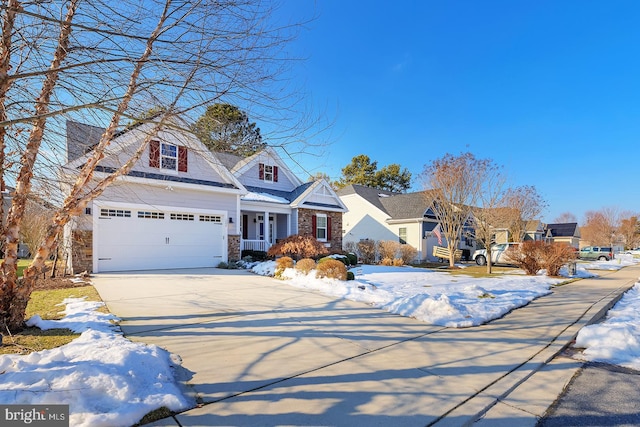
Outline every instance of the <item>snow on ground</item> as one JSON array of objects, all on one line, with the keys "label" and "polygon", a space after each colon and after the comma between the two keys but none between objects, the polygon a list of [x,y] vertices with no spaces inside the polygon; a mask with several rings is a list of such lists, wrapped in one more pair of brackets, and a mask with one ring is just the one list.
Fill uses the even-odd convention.
[{"label": "snow on ground", "polygon": [[174,377],[174,366],[178,363],[164,350],[156,346],[134,343],[125,338],[112,321],[117,320],[114,316],[94,311],[104,303],[85,301],[79,298],[68,298],[61,304],[66,305],[65,316],[62,320],[43,320],[37,315],[28,320],[28,325],[42,329],[67,328],[81,335],[70,343],[57,348],[32,353],[28,355],[0,355],[0,404],[70,404],[70,426],[130,426],[136,423],[149,412],[163,406],[176,411],[191,407],[195,404],[181,394]]},{"label": "snow on ground", "polygon": [[[355,273],[355,280],[347,281],[324,279],[316,279],[313,273],[306,275],[294,269],[286,269],[282,276],[288,278],[285,282],[293,286],[315,290],[333,296],[366,303],[384,310],[423,321],[430,324],[452,327],[463,327],[476,326],[500,317],[514,309],[526,305],[534,299],[550,293],[552,286],[566,280],[562,278],[553,278],[542,275],[534,276],[527,276],[523,274],[513,274],[487,278],[477,278],[461,274],[453,275],[445,271],[417,268],[364,265],[351,270]],[[252,267],[253,272],[264,275],[273,275],[276,262],[270,261]],[[579,266],[575,277],[590,277],[594,274]],[[568,275],[567,269],[563,268],[562,272]]]},{"label": "snow on ground", "polygon": [[[157,346],[134,343],[124,338],[118,327],[113,322],[118,320],[114,316],[96,311],[103,303],[70,298],[62,302],[66,307],[64,319],[48,322],[35,315],[28,323],[43,329],[68,328],[82,335],[65,346],[26,355],[0,355],[0,404],[70,404],[70,426],[129,426],[135,424],[147,413],[162,406],[178,412],[196,405],[181,393],[173,373],[180,360]],[[364,302],[388,311],[416,318],[428,323],[446,326],[464,327],[485,323],[550,292],[553,285],[563,280],[544,276],[504,275],[490,279],[474,278],[461,274],[453,275],[442,271],[403,267],[363,266],[355,268],[356,280],[343,282],[300,275],[293,269],[285,271],[290,285],[315,290],[335,296]],[[586,348],[585,357],[640,369],[640,283],[610,311],[606,322],[584,328],[579,335],[578,343]],[[613,270],[640,261],[629,256],[607,262],[579,263],[576,277],[592,277],[594,270]],[[251,270],[259,274],[273,275],[274,262],[256,264]],[[561,273],[567,277],[566,267]]]},{"label": "snow on ground", "polygon": [[587,360],[613,364],[633,369],[640,371],[640,278],[638,283],[623,295],[622,299],[608,312],[606,318],[603,322],[583,327],[579,332],[574,347],[586,349],[578,357]]}]

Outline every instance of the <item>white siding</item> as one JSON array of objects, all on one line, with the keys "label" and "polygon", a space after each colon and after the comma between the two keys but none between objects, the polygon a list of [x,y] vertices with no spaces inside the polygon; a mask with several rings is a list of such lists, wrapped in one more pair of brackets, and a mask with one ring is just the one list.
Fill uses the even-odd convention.
[{"label": "white siding", "polygon": [[364,239],[381,240],[397,240],[397,226],[390,227],[387,223],[388,215],[375,207],[357,195],[349,195],[341,198],[342,202],[346,205],[348,211],[343,214],[343,227],[344,231],[343,240],[343,245],[350,241],[357,242]]},{"label": "white siding", "polygon": [[134,183],[116,182],[105,190],[98,200],[109,201],[139,203],[151,205],[184,207],[189,208],[222,210],[227,212],[230,216],[235,218],[237,207],[237,198],[235,194],[228,194],[216,192],[216,187],[212,187],[206,191],[202,191],[180,188],[177,183],[168,182],[162,186],[153,186]]},{"label": "white siding", "polygon": [[[242,176],[236,178],[244,185],[259,187],[289,192],[294,190],[297,186],[289,180],[284,172],[284,167],[277,165],[279,169],[278,176],[278,182],[273,182],[261,180],[259,178],[259,164],[257,162],[241,175]],[[268,165],[274,165],[269,159],[259,160]]]}]

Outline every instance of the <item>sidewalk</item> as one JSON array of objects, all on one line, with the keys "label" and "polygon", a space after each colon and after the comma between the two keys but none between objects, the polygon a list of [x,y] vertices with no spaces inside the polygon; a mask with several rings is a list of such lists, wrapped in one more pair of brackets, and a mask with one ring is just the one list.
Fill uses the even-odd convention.
[{"label": "sidewalk", "polygon": [[130,339],[158,345],[182,357],[188,376],[184,378],[201,402],[201,406],[153,424],[160,426],[353,425],[412,426],[535,426],[582,364],[569,358],[556,357],[573,339],[581,327],[602,315],[640,277],[640,266],[636,265],[616,272],[599,272],[601,278],[581,280],[555,289],[553,293],[486,325],[463,329],[436,327],[354,303],[292,288],[278,281],[264,278],[250,278],[248,283],[226,283],[215,297],[217,308],[204,307],[197,323],[174,320],[161,325],[152,325],[143,317],[122,323],[123,329]]}]

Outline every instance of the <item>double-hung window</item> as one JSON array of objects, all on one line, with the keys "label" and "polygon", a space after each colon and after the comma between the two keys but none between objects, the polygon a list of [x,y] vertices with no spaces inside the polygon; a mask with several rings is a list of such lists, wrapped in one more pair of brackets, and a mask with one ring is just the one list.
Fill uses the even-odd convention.
[{"label": "double-hung window", "polygon": [[178,148],[176,145],[165,143],[161,143],[160,167],[163,169],[173,170],[177,170],[178,160]]},{"label": "double-hung window", "polygon": [[328,236],[327,229],[327,216],[322,214],[318,214],[316,217],[316,236],[317,240],[322,241],[326,241]]}]

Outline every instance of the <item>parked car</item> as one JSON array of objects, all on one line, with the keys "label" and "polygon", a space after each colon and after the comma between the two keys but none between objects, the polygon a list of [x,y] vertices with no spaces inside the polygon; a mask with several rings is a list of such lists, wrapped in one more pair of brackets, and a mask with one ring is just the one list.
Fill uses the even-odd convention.
[{"label": "parked car", "polygon": [[578,258],[584,260],[594,260],[607,261],[613,259],[614,255],[612,247],[589,246],[581,249],[578,253]]},{"label": "parked car", "polygon": [[629,250],[625,251],[625,254],[630,254],[636,256],[640,256],[640,248],[636,248]]},{"label": "parked car", "polygon": [[[518,246],[518,242],[510,242],[508,243],[497,244],[491,246],[491,256],[492,264],[496,265],[498,264],[513,265],[513,261],[509,258],[508,253],[511,250],[515,250]],[[486,265],[487,261],[487,253],[486,249],[478,249],[473,253],[472,258],[476,263],[478,265]]]}]

